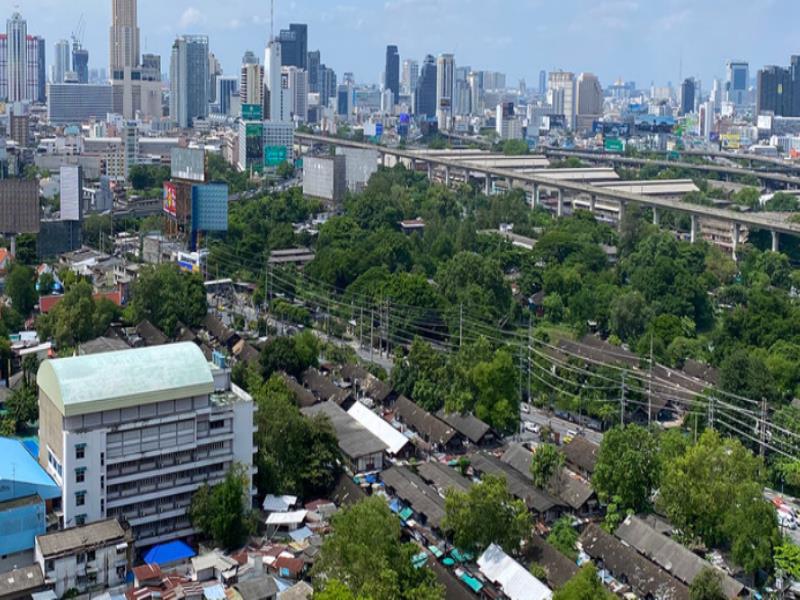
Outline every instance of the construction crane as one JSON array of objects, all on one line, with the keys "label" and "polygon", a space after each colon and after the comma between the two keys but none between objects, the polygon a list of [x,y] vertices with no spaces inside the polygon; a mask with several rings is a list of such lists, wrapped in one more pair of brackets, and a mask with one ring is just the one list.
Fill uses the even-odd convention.
[{"label": "construction crane", "polygon": [[78,48],[82,48],[82,42],[84,37],[86,26],[86,22],[84,13],[81,13],[80,17],[75,29],[71,34],[71,38],[73,42],[73,47]]}]

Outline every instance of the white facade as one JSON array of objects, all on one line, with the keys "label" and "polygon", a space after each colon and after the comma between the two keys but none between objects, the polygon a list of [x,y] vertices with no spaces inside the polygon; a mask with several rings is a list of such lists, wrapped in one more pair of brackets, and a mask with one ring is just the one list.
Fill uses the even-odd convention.
[{"label": "white facade", "polygon": [[305,157],[303,163],[303,191],[305,195],[335,203],[342,202],[346,188],[346,159],[342,154],[336,156],[314,157]]},{"label": "white facade", "polygon": [[448,130],[452,123],[454,85],[455,79],[455,60],[453,54],[441,54],[437,60],[437,92],[436,101],[438,126],[440,130]]},{"label": "white facade", "polygon": [[67,590],[75,589],[82,593],[91,588],[95,589],[118,586],[124,584],[126,573],[130,567],[130,550],[126,533],[116,520],[110,520],[67,531],[58,532],[35,537],[34,560],[39,566],[47,583],[53,586],[57,596],[62,597]]},{"label": "white facade", "polygon": [[308,116],[308,72],[293,66],[283,67],[283,76],[286,81],[286,91],[290,104],[290,113],[292,118],[296,121],[306,123]]},{"label": "white facade", "polygon": [[[94,411],[88,401],[77,410],[59,398],[58,385],[51,374],[59,369],[48,361],[41,366],[37,379],[40,389],[40,461],[61,487],[64,526],[68,528],[109,518],[125,519],[132,527],[136,546],[145,546],[194,534],[187,512],[193,495],[202,485],[219,483],[234,463],[243,464],[252,477],[254,403],[249,396],[230,382],[230,373],[207,363],[198,349],[185,344],[163,346],[66,359],[61,361],[83,361],[85,366],[69,365],[75,369],[108,369],[117,364],[129,364],[132,373],[148,370],[154,374],[150,390],[131,402],[128,396],[110,396],[97,401],[98,409]],[[202,379],[202,383],[170,384],[156,375],[158,362],[190,364],[192,380]],[[86,386],[108,386],[108,372],[86,377]]]},{"label": "white facade", "polygon": [[548,79],[548,102],[552,107],[552,114],[564,114],[566,124],[569,129],[574,129],[575,125],[576,104],[575,101],[575,77],[573,73],[560,71],[550,72]]},{"label": "white facade", "polygon": [[242,64],[241,72],[240,93],[240,99],[242,104],[263,105],[264,81],[264,68],[257,63]]},{"label": "white facade", "polygon": [[336,149],[337,154],[345,156],[347,189],[352,192],[359,192],[363,190],[370,178],[378,169],[378,163],[379,157],[377,151],[364,149],[340,147]]},{"label": "white facade", "polygon": [[269,115],[263,116],[274,122],[290,122],[290,104],[286,90],[288,83],[282,72],[281,45],[278,41],[274,40],[269,43],[265,52],[265,63],[264,79],[266,90],[269,94]]}]

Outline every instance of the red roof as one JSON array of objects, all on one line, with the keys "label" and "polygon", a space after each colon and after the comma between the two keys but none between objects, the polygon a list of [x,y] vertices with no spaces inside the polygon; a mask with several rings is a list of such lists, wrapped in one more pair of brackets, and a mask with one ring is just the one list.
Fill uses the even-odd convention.
[{"label": "red roof", "polygon": [[291,576],[295,577],[301,573],[305,565],[304,560],[297,558],[291,558],[283,556],[279,556],[272,565],[279,573],[285,569],[289,574]]},{"label": "red roof", "polygon": [[135,579],[140,582],[145,581],[162,580],[162,573],[160,567],[156,564],[146,564],[133,568],[133,571]]},{"label": "red roof", "polygon": [[[53,310],[64,297],[64,295],[51,295],[41,297],[39,301],[39,309],[42,314],[46,314]],[[104,298],[111,301],[118,306],[122,306],[122,295],[120,291],[113,291],[111,292],[97,293],[93,295],[94,300],[97,301]]]}]

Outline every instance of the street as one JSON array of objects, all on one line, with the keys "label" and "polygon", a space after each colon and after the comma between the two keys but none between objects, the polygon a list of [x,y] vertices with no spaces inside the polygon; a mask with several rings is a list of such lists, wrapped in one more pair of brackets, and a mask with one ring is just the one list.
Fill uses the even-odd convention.
[{"label": "street", "polygon": [[[563,439],[566,435],[574,436],[577,432],[593,443],[600,444],[602,441],[603,434],[557,417],[543,410],[530,405],[530,412],[528,413],[521,411],[521,419],[523,423],[528,422],[537,423],[540,427],[546,426],[558,434]],[[529,432],[523,430],[521,437],[523,441],[538,439],[538,436]]]}]

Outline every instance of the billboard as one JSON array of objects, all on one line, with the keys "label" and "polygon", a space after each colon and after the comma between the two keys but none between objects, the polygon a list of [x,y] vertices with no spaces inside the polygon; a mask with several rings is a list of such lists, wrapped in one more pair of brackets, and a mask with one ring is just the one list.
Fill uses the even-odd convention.
[{"label": "billboard", "polygon": [[227,184],[208,184],[206,185],[195,185],[192,189],[192,231],[228,231],[228,203],[229,189]]},{"label": "billboard", "polygon": [[261,170],[264,160],[264,151],[263,128],[262,123],[247,123],[245,130],[245,148],[246,164],[249,169],[251,167],[257,170]]},{"label": "billboard", "polygon": [[734,134],[729,133],[723,134],[720,137],[722,148],[729,149],[739,149],[741,146],[741,136],[738,134]]},{"label": "billboard", "polygon": [[264,165],[268,167],[275,167],[287,161],[287,150],[286,146],[266,146],[264,149]]},{"label": "billboard", "polygon": [[605,136],[618,137],[628,137],[630,134],[630,125],[626,123],[594,120],[592,130],[594,134],[601,134]]},{"label": "billboard", "polygon": [[262,105],[258,104],[241,104],[241,115],[243,120],[250,121],[259,121],[263,120],[263,110]]},{"label": "billboard", "polygon": [[203,149],[191,148],[173,148],[171,151],[171,178],[203,183],[205,180],[205,153]]},{"label": "billboard", "polygon": [[78,166],[60,166],[60,219],[63,221],[80,221],[82,218],[82,185],[81,168]]},{"label": "billboard", "polygon": [[604,150],[607,152],[623,152],[625,145],[624,141],[617,138],[613,138],[609,137],[604,140]]},{"label": "billboard", "polygon": [[38,233],[40,228],[39,181],[35,180],[13,179],[0,179],[0,232],[8,234]]},{"label": "billboard", "polygon": [[174,218],[177,216],[177,190],[175,185],[170,182],[164,182],[163,203],[163,211]]}]

